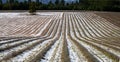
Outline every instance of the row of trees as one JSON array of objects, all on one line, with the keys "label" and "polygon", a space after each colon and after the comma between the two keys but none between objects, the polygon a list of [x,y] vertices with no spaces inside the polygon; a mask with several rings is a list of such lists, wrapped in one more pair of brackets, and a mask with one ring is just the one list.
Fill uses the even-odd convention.
[{"label": "row of trees", "polygon": [[[19,2],[16,0],[8,0],[7,3],[2,3],[2,0],[0,0],[0,9],[3,10],[28,10],[29,9],[31,5],[35,5],[34,8],[38,10],[90,10],[105,11],[120,11],[120,0],[80,0],[75,2],[69,3],[67,3],[63,0],[56,0],[55,3],[51,3],[53,2],[51,0],[48,4],[44,4],[42,3],[38,0],[35,1],[37,2],[33,2],[31,0],[26,1],[26,0],[23,2]],[[30,5],[31,2],[33,3],[31,4]]]},{"label": "row of trees", "polygon": [[109,11],[120,11],[120,0],[81,0],[81,2],[80,2],[82,6],[81,7],[82,9],[93,10],[97,10],[104,11],[102,10],[106,11],[104,10]]}]

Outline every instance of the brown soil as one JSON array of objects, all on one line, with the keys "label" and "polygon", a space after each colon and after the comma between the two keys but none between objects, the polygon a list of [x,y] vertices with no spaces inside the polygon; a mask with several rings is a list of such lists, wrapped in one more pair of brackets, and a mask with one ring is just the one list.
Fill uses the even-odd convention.
[{"label": "brown soil", "polygon": [[96,14],[104,18],[115,25],[119,27],[120,27],[120,12],[97,12],[94,14]]}]

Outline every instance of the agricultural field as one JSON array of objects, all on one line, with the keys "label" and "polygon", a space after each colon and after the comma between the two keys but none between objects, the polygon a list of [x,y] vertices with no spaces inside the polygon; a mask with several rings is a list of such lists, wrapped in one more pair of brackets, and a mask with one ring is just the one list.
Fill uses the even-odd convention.
[{"label": "agricultural field", "polygon": [[33,16],[24,14],[25,13],[0,13],[0,62],[120,62],[120,27],[118,22],[120,22],[120,13],[92,12],[38,12],[38,14]]}]

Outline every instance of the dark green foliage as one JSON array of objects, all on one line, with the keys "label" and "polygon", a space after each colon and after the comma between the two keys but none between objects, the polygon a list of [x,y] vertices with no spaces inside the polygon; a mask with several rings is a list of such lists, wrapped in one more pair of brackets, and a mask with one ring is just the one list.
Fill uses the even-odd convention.
[{"label": "dark green foliage", "polygon": [[35,15],[36,9],[36,3],[34,2],[30,2],[29,7],[29,12],[31,15]]},{"label": "dark green foliage", "polygon": [[32,0],[28,0],[29,4],[31,1]]},{"label": "dark green foliage", "polygon": [[103,11],[107,10],[105,11],[120,11],[120,0],[80,0],[80,4],[82,8],[82,9],[87,10],[92,10]]},{"label": "dark green foliage", "polygon": [[55,3],[57,6],[59,4],[59,0],[56,0]]},{"label": "dark green foliage", "polygon": [[65,1],[63,0],[61,0],[60,4],[64,6],[65,5]]},{"label": "dark green foliage", "polygon": [[1,10],[3,6],[2,1],[3,0],[0,0],[0,10]]},{"label": "dark green foliage", "polygon": [[[35,9],[40,10],[87,10],[102,11],[120,11],[120,0],[79,0],[79,2],[65,3],[65,0],[56,0],[55,3],[52,3],[51,0],[48,4],[44,4],[40,2],[38,1],[40,0],[36,0],[36,2],[34,2],[34,5],[37,7],[34,7]],[[6,10],[26,10],[31,9],[29,7],[29,3],[33,2],[31,1],[33,0],[30,0],[26,1],[26,0],[23,2],[18,2],[18,0],[7,0],[7,3],[3,4],[1,0],[0,1],[0,11],[1,9]]]},{"label": "dark green foliage", "polygon": [[38,1],[40,0],[36,0],[36,3],[40,2]]},{"label": "dark green foliage", "polygon": [[0,4],[2,4],[2,0],[0,0]]}]

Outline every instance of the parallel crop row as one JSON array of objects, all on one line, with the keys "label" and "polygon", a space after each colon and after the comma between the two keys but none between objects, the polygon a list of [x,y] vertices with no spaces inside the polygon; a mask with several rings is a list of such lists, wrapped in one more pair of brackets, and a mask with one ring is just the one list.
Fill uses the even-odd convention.
[{"label": "parallel crop row", "polygon": [[[0,40],[0,62],[120,62],[120,28],[112,24],[105,19],[91,12],[69,12],[61,13],[63,12],[58,12],[58,14],[41,18],[42,17],[34,16],[35,17],[31,21],[30,18],[23,19],[26,20],[30,20],[30,24],[28,21],[28,24],[19,30],[15,30],[10,34],[15,35],[15,34],[19,35],[21,34],[28,35],[34,35],[34,37],[21,37],[23,36],[15,37],[1,37]],[[16,19],[16,18],[12,20],[23,20],[21,19]],[[23,25],[19,27],[15,27],[15,28],[19,28],[23,26]]]}]

